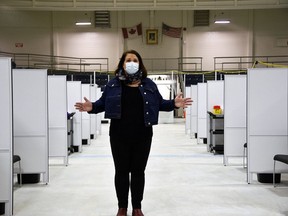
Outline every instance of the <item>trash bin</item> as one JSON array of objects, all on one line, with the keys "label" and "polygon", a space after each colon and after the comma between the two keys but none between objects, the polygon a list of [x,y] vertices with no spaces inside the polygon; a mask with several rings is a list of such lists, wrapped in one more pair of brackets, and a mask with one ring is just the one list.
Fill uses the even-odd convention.
[{"label": "trash bin", "polygon": [[5,213],[5,203],[0,203],[0,215],[4,215]]},{"label": "trash bin", "polygon": [[[273,173],[257,173],[257,178],[260,183],[273,183]],[[280,183],[281,179],[281,175],[282,174],[278,173],[276,174],[275,175],[275,183]]]},{"label": "trash bin", "polygon": [[[26,184],[39,183],[40,181],[40,174],[22,174],[22,184]],[[17,178],[19,184],[20,182],[20,176],[18,173]]]}]

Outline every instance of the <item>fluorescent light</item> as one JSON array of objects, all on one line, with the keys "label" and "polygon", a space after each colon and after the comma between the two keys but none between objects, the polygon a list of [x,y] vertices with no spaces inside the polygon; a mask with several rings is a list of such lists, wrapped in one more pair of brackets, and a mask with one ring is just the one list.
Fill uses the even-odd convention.
[{"label": "fluorescent light", "polygon": [[91,24],[90,20],[89,22],[76,22],[76,25],[80,26],[91,25]]},{"label": "fluorescent light", "polygon": [[230,22],[230,20],[217,20],[213,23],[218,24],[229,24]]}]

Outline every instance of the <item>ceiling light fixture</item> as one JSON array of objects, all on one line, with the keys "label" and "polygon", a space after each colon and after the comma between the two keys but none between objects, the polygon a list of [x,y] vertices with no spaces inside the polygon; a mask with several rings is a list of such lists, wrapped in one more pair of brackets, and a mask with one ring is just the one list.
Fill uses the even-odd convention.
[{"label": "ceiling light fixture", "polygon": [[230,20],[217,20],[213,23],[218,24],[229,24],[230,22]]},{"label": "ceiling light fixture", "polygon": [[222,11],[217,11],[214,16],[214,23],[217,24],[230,24],[231,16],[230,18],[229,12],[225,11],[226,12]]},{"label": "ceiling light fixture", "polygon": [[91,25],[91,22],[90,21],[87,21],[83,22],[76,22],[75,24],[78,26],[84,26]]}]

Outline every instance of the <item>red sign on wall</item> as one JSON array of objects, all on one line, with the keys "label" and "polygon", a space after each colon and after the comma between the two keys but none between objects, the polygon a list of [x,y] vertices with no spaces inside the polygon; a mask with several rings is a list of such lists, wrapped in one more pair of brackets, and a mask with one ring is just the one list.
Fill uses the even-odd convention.
[{"label": "red sign on wall", "polygon": [[24,47],[23,46],[23,43],[15,43],[15,47],[20,48]]}]

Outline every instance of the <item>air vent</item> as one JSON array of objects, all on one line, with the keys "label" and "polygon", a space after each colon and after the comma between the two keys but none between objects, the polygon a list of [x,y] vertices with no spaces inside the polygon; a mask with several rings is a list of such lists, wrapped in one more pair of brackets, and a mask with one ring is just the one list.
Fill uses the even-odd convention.
[{"label": "air vent", "polygon": [[209,10],[197,10],[195,11],[194,12],[194,26],[209,26],[209,19],[210,15]]},{"label": "air vent", "polygon": [[111,26],[110,21],[110,12],[108,11],[95,11],[95,27],[108,28],[112,27]]}]

